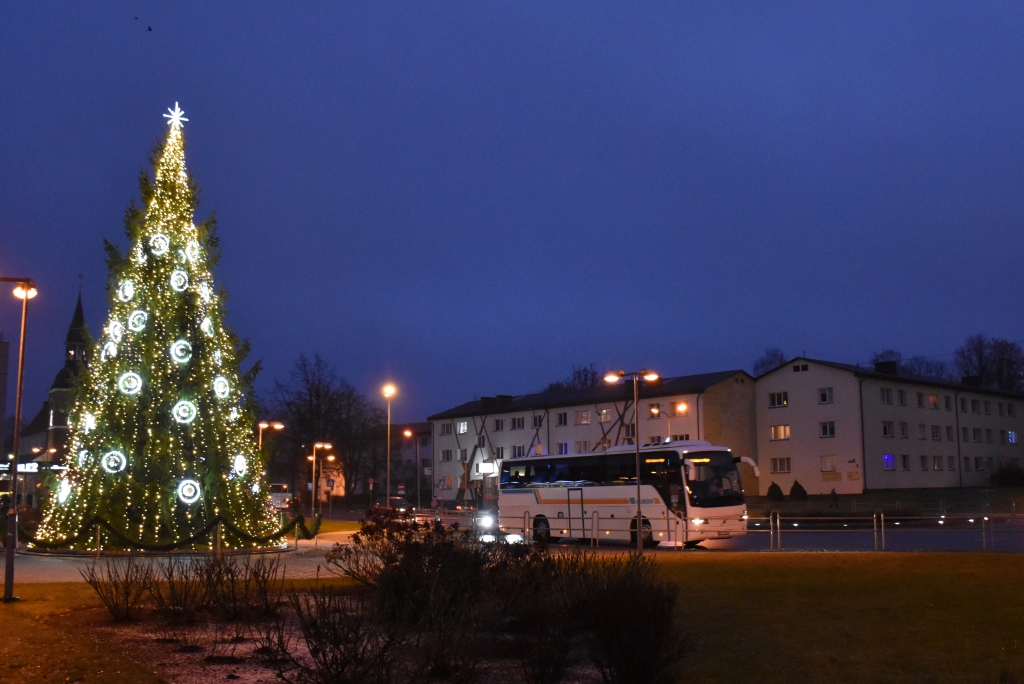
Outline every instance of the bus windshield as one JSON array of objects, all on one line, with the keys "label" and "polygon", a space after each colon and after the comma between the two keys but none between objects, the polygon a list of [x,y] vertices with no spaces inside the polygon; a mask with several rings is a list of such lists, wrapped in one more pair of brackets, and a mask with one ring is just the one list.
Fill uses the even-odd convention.
[{"label": "bus windshield", "polygon": [[730,452],[707,451],[686,454],[683,459],[687,465],[687,489],[691,506],[701,508],[723,507],[743,504],[744,500],[737,467]]}]

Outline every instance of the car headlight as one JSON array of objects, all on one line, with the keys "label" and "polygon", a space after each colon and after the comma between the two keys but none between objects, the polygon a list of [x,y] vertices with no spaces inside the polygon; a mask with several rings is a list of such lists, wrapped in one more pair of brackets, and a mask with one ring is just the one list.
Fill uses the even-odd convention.
[{"label": "car headlight", "polygon": [[479,519],[479,523],[482,527],[489,528],[493,526],[494,522],[492,516],[484,516]]}]

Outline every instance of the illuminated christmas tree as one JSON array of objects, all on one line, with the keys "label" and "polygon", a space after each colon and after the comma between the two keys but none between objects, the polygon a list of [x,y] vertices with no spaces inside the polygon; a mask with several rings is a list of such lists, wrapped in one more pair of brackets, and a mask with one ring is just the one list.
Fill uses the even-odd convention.
[{"label": "illuminated christmas tree", "polygon": [[[226,519],[221,544],[227,548],[271,546],[273,541],[251,539],[269,536],[279,528],[261,477],[263,466],[252,432],[255,412],[244,395],[256,370],[240,375],[239,366],[248,348],[224,325],[223,294],[215,291],[210,269],[218,256],[212,221],[195,226],[196,191],[186,170],[182,126],[186,120],[177,105],[166,115],[170,129],[156,165],[153,183],[144,174],[141,186],[145,209],[130,207],[125,220],[130,247],[126,254],[108,243],[110,313],[84,376],[80,380],[70,422],[68,469],[56,478],[37,538],[50,543],[74,537],[97,515],[114,529],[102,529],[98,541],[103,549],[141,548],[173,545],[179,548],[213,549],[216,533],[202,534],[218,515]],[[97,536],[91,533],[69,545],[80,550],[96,548]]]}]

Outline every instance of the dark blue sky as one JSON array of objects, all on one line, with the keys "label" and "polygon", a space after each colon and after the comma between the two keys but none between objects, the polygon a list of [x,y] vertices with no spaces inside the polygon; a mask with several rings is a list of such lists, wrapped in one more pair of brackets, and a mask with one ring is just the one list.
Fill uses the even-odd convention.
[{"label": "dark blue sky", "polygon": [[[532,392],[586,361],[604,368],[647,365],[669,375],[749,366],[766,346],[847,362],[864,361],[883,346],[924,355],[945,354],[974,331],[1020,340],[1024,178],[1024,6],[1019,3],[666,3],[516,2],[264,4],[110,3],[98,10],[84,4],[5,3],[0,12],[0,273],[33,275],[43,292],[31,309],[26,419],[35,411],[60,364],[61,346],[82,272],[87,316],[94,333],[106,316],[102,236],[124,241],[121,220],[151,146],[166,133],[162,113],[177,100],[186,112],[187,162],[203,191],[199,219],[216,209],[224,254],[216,277],[230,291],[229,320],[266,366],[257,387],[265,392],[301,352],[323,354],[355,385],[375,395],[388,378],[400,384],[395,417],[415,420],[480,394]],[[17,301],[0,297],[0,329],[9,340],[17,333]]]}]

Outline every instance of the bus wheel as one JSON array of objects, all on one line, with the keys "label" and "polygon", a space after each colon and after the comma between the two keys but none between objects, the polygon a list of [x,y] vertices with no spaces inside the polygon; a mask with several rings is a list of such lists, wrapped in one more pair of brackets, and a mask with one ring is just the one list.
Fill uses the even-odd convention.
[{"label": "bus wheel", "polygon": [[[654,539],[651,524],[647,519],[642,519],[642,526],[643,548],[652,548],[657,546],[660,542]],[[631,526],[631,543],[635,546],[637,542],[636,533],[636,522],[634,520]]]},{"label": "bus wheel", "polygon": [[535,519],[534,524],[534,530],[533,537],[535,542],[546,544],[551,541],[550,528],[547,519],[541,516]]}]

